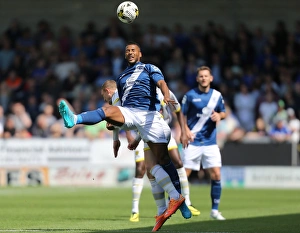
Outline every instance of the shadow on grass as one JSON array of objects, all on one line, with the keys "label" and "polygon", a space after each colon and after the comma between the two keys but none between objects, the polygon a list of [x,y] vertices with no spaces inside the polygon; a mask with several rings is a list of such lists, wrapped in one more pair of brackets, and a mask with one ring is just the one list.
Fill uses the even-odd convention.
[{"label": "shadow on grass", "polygon": [[[168,220],[162,227],[159,231],[159,233],[218,233],[300,233],[300,226],[299,221],[300,217],[300,213],[298,214],[281,215],[273,216],[257,217],[253,218],[231,219],[224,221],[215,221],[211,220],[207,221],[197,221],[189,222],[178,224],[168,224]],[[32,232],[71,232],[80,233],[78,232],[87,233],[116,233],[120,232],[125,233],[144,233],[152,231],[152,227],[142,227],[138,228],[134,228],[115,230],[110,230],[106,229],[102,230],[98,229],[93,230],[89,229],[28,229],[25,231]]]},{"label": "shadow on grass", "polygon": [[[235,219],[231,219],[224,221],[205,221],[189,222],[185,223],[168,225],[167,221],[158,232],[187,233],[202,233],[206,232],[225,233],[287,233],[300,233],[300,226],[299,221],[300,217],[300,213],[298,214],[281,215],[275,216],[270,216],[249,218]],[[151,232],[152,228],[146,227],[141,228],[135,228],[120,230],[92,230],[87,231],[88,233],[115,232],[125,232],[132,233]]]}]

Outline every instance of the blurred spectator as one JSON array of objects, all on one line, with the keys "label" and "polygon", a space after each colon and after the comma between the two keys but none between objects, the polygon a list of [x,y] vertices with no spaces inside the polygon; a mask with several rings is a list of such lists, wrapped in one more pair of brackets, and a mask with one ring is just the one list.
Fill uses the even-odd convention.
[{"label": "blurred spectator", "polygon": [[1,41],[0,58],[0,71],[2,75],[6,73],[12,64],[15,56],[16,54],[15,50],[12,48],[11,41],[7,38],[3,37]]},{"label": "blurred spectator", "polygon": [[260,27],[259,27],[254,30],[254,34],[252,40],[252,44],[254,51],[256,57],[260,55],[263,51],[264,48],[267,44],[267,39],[262,28]]},{"label": "blurred spectator", "polygon": [[183,58],[183,53],[182,49],[178,48],[176,48],[172,53],[170,59],[166,61],[166,62],[163,68],[165,76],[166,79],[171,90],[175,93],[180,90],[181,86],[180,85],[180,80],[182,79],[184,72],[184,68],[185,62]]},{"label": "blurred spectator", "polygon": [[272,122],[272,120],[274,116],[277,111],[278,107],[278,105],[274,99],[273,95],[271,92],[267,92],[265,96],[265,97],[264,101],[259,104],[259,115],[261,116],[265,123],[267,129],[269,129],[269,127]]},{"label": "blurred spectator", "polygon": [[58,43],[58,47],[60,55],[61,54],[70,54],[71,48],[73,43],[71,29],[67,26],[62,26],[59,30]]},{"label": "blurred spectator", "polygon": [[3,137],[7,139],[7,138],[11,138],[16,136],[16,130],[14,121],[11,116],[8,116],[5,121],[4,126],[4,128]]},{"label": "blurred spectator", "polygon": [[21,77],[25,77],[27,75],[28,69],[25,65],[24,63],[24,59],[20,54],[16,54],[14,57],[14,58],[10,67],[9,66],[9,70],[15,70]]},{"label": "blurred spectator", "polygon": [[97,30],[97,26],[95,21],[90,20],[90,21],[87,22],[84,30],[80,33],[80,37],[84,39],[88,37],[92,39],[91,40],[95,42],[95,44],[98,40],[100,36],[99,32]]},{"label": "blurred spectator", "polygon": [[173,31],[172,36],[174,43],[174,45],[182,50],[186,50],[189,42],[189,38],[187,34],[184,29],[183,25],[180,23],[175,23],[173,27]]},{"label": "blurred spectator", "polygon": [[33,122],[35,122],[37,117],[38,116],[40,111],[39,110],[39,105],[38,100],[35,95],[31,95],[26,98],[27,99],[25,107],[26,107],[26,110],[29,114]]},{"label": "blurred spectator", "polygon": [[291,141],[294,142],[299,143],[300,137],[300,120],[296,118],[295,113],[295,112],[292,108],[288,108],[287,110],[288,118],[288,126],[292,134],[291,137]]},{"label": "blurred spectator", "polygon": [[276,142],[285,142],[290,140],[291,136],[291,132],[285,124],[283,120],[279,118],[275,118],[274,120],[274,124],[271,127],[269,131],[269,135],[273,141],[274,140]]},{"label": "blurred spectator", "polygon": [[5,31],[5,35],[8,37],[11,42],[12,48],[15,48],[15,46],[17,39],[21,37],[22,33],[20,22],[18,19],[14,18],[15,19],[12,19],[8,27]]},{"label": "blurred spectator", "polygon": [[71,73],[72,72],[76,74],[79,72],[79,68],[78,64],[74,61],[72,61],[70,57],[66,54],[64,54],[60,56],[60,61],[55,65],[54,70],[54,74],[62,81],[64,81]]},{"label": "blurred spectator", "polygon": [[248,65],[247,67],[246,65],[245,72],[244,70],[243,74],[241,78],[242,83],[246,85],[248,89],[249,90],[250,90],[254,88],[255,82],[257,78],[254,72],[254,67],[252,65]]},{"label": "blurred spectator", "polygon": [[43,108],[43,110],[41,114],[45,116],[45,120],[49,126],[50,126],[56,122],[57,120],[55,116],[54,115],[54,108],[52,104],[45,104]]},{"label": "blurred spectator", "polygon": [[49,31],[45,36],[45,38],[41,41],[40,48],[42,55],[43,53],[44,58],[48,58],[50,55],[54,53],[58,53],[59,49],[58,41],[57,41],[53,32],[51,31]]},{"label": "blurred spectator", "polygon": [[124,67],[124,51],[118,48],[112,51],[111,63],[112,65],[112,74],[114,78],[117,78],[123,69]]},{"label": "blurred spectator", "polygon": [[141,45],[143,49],[142,51],[146,53],[151,53],[151,49],[152,51],[155,47],[155,43],[158,29],[156,25],[154,24],[148,24],[146,28],[146,31],[143,36],[142,45]]},{"label": "blurred spectator", "polygon": [[236,93],[234,97],[234,105],[238,119],[241,124],[241,127],[247,131],[249,131],[253,129],[255,124],[255,113],[256,101],[256,97],[253,93],[249,92],[247,87],[245,84],[241,84],[240,87],[240,92]]},{"label": "blurred spectator", "polygon": [[[213,85],[219,86],[222,83],[223,79],[223,66],[221,62],[221,59],[218,53],[214,53],[212,56],[212,59],[210,67],[211,67],[213,79]],[[201,64],[198,65],[201,66]]]},{"label": "blurred spectator", "polygon": [[23,104],[19,102],[16,102],[12,104],[11,109],[11,113],[9,117],[9,118],[13,120],[15,129],[17,133],[23,131],[27,131],[32,125],[32,121],[30,117]]},{"label": "blurred spectator", "polygon": [[285,104],[283,100],[279,100],[278,103],[278,107],[277,111],[274,116],[274,120],[277,120],[277,122],[280,118],[286,126],[288,119],[288,114],[286,110],[285,109]]},{"label": "blurred spectator", "polygon": [[46,60],[42,58],[41,58],[37,60],[36,64],[33,68],[31,75],[31,77],[35,79],[35,80],[39,85],[45,79],[48,73],[48,70],[46,64]]},{"label": "blurred spectator", "polygon": [[[80,54],[84,53],[84,38],[78,36],[75,40],[75,41],[74,45],[73,43],[70,51],[70,56],[73,61],[76,61],[78,58]],[[64,57],[68,55],[67,53],[63,53],[62,56]]]},{"label": "blurred spectator", "polygon": [[7,85],[5,81],[1,82],[0,83],[0,104],[3,108],[5,113],[6,112],[8,111],[8,107],[10,103],[10,96],[11,94],[9,88],[8,89]]},{"label": "blurred spectator", "polygon": [[[188,53],[187,58],[186,64],[184,68],[184,79],[185,83],[189,88],[193,88],[196,86],[197,86],[196,78],[197,74],[197,68],[200,66],[198,66],[196,58],[194,54],[192,53]],[[215,82],[215,79],[214,80]]]},{"label": "blurred spectator", "polygon": [[64,130],[62,124],[58,121],[56,122],[50,126],[50,136],[48,137],[55,138],[60,138],[64,136],[63,131],[64,133]]},{"label": "blurred spectator", "polygon": [[110,51],[112,51],[116,49],[124,50],[126,43],[124,39],[119,33],[120,32],[116,29],[118,28],[111,28],[111,29],[108,36],[105,40],[105,44],[106,48]]},{"label": "blurred spectator", "polygon": [[111,62],[108,50],[107,49],[103,44],[99,44],[95,59],[93,60],[93,64],[96,75],[102,75],[103,69],[107,68],[111,69]]},{"label": "blurred spectator", "polygon": [[84,44],[83,49],[84,53],[89,60],[94,59],[97,51],[97,47],[96,42],[93,36],[86,36],[84,39]]},{"label": "blurred spectator", "polygon": [[227,141],[236,142],[241,140],[245,134],[245,130],[241,127],[239,122],[235,115],[233,114],[231,109],[228,104],[225,104],[226,114],[226,118],[222,120],[217,123],[217,140],[218,146],[222,149],[224,145]]},{"label": "blurred spectator", "polygon": [[34,36],[37,45],[41,50],[43,42],[47,40],[51,34],[53,34],[50,24],[47,20],[43,19],[41,19],[41,20],[37,22],[36,27],[36,32]]},{"label": "blurred spectator", "polygon": [[37,137],[46,138],[50,136],[50,125],[47,120],[47,118],[45,114],[39,114],[37,118],[33,125],[32,130],[32,135],[33,137]]},{"label": "blurred spectator", "polygon": [[15,93],[19,90],[21,89],[23,82],[23,78],[19,76],[16,72],[17,71],[12,70],[8,73],[8,77],[7,75],[5,82],[6,82],[7,89],[8,87],[10,91],[14,93]]},{"label": "blurred spectator", "polygon": [[22,35],[21,37],[17,39],[16,44],[16,48],[18,51],[22,56],[26,56],[29,52],[31,48],[35,46],[35,41],[32,35],[31,29],[30,28],[26,28],[22,30]]},{"label": "blurred spectator", "polygon": [[98,75],[95,81],[96,88],[97,87],[101,87],[103,83],[107,80],[114,79],[114,78],[111,73],[111,70],[109,66],[103,66],[101,73]]},{"label": "blurred spectator", "polygon": [[76,83],[73,89],[72,96],[78,98],[76,99],[80,99],[80,101],[84,103],[88,101],[89,100],[92,93],[92,87],[90,83],[88,82],[86,74],[82,74],[84,73],[80,74]]},{"label": "blurred spectator", "polygon": [[2,106],[0,104],[0,138],[4,137],[3,136],[4,130],[5,119],[4,114],[4,110]]},{"label": "blurred spectator", "polygon": [[256,119],[255,126],[253,130],[246,133],[245,138],[247,141],[252,140],[256,141],[260,141],[264,140],[268,136],[265,123],[263,119],[259,117],[259,118]]}]

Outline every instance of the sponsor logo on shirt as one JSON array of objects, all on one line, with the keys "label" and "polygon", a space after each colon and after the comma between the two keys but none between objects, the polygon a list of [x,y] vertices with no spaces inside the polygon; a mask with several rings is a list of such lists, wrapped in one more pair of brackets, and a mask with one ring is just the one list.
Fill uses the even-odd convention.
[{"label": "sponsor logo on shirt", "polygon": [[199,102],[203,101],[199,98],[195,98],[197,99],[193,99],[192,102]]}]

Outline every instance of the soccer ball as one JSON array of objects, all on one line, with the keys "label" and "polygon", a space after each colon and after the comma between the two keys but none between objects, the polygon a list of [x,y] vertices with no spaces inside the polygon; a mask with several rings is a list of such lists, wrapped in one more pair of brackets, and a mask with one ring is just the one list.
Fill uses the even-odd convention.
[{"label": "soccer ball", "polygon": [[118,6],[117,11],[117,15],[120,21],[121,21],[124,23],[130,24],[131,23],[137,18],[139,14],[139,10],[136,4],[130,1],[124,1]]}]

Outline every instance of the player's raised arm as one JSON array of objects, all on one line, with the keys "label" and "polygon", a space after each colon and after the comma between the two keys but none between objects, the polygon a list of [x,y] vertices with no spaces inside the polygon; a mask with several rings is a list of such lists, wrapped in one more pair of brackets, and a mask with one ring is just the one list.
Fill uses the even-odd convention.
[{"label": "player's raised arm", "polygon": [[165,81],[163,80],[159,80],[157,83],[157,85],[160,89],[164,97],[164,102],[167,104],[176,104],[176,102],[175,101],[171,99],[170,95],[170,91]]}]

